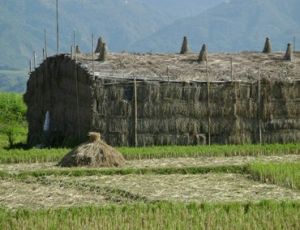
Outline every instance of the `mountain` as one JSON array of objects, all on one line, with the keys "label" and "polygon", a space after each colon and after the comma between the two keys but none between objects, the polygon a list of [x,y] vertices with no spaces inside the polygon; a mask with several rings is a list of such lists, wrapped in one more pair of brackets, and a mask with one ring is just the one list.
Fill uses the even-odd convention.
[{"label": "mountain", "polygon": [[[91,35],[93,32],[96,36],[103,35],[109,43],[109,47],[113,50],[119,51],[126,48],[127,44],[152,33],[162,26],[166,25],[172,21],[169,18],[149,7],[135,0],[126,1],[122,0],[60,0],[59,5],[60,13],[61,51],[69,51],[73,40],[73,31],[75,30],[77,34],[77,39],[82,49],[87,51],[91,49]],[[27,66],[28,60],[32,55],[33,50],[38,51],[39,59],[41,56],[41,50],[43,46],[44,29],[47,29],[49,49],[50,53],[54,52],[56,43],[55,10],[55,1],[45,0],[28,0],[24,1],[14,0],[0,0],[0,49],[1,53],[0,62],[0,66],[22,67]]]},{"label": "mountain", "polygon": [[[300,0],[288,0],[284,1],[278,0],[232,0],[220,4],[196,16],[180,19],[156,32],[150,36],[135,43],[131,48],[137,51],[142,51],[146,50],[156,52],[178,52],[184,35],[188,36],[191,48],[198,53],[203,42],[207,44],[210,51],[225,51],[261,50],[266,36],[270,36],[274,50],[285,50],[287,42],[293,42],[293,36],[300,37]],[[299,40],[297,43],[298,48]]]},{"label": "mountain", "polygon": [[157,10],[162,12],[174,20],[181,18],[194,16],[197,15],[202,12],[219,4],[225,0],[187,0],[183,1],[169,0],[139,0],[139,2],[141,2],[147,5],[156,9]]},{"label": "mountain", "polygon": [[[76,31],[77,40],[81,49],[87,52],[91,50],[91,34],[94,33],[95,38],[102,35],[108,43],[109,50],[118,51],[126,50],[132,44],[139,40],[148,36],[181,17],[196,14],[197,11],[201,12],[206,9],[222,1],[223,0],[189,0],[184,3],[176,0],[177,4],[170,0],[161,1],[153,0],[59,0],[60,41],[61,47],[61,51],[68,52],[73,41],[73,31]],[[28,61],[33,54],[33,50],[37,50],[38,60],[42,57],[41,53],[44,42],[44,29],[47,29],[49,50],[50,55],[56,52],[56,43],[55,0],[28,0],[24,1],[16,0],[0,0],[0,51],[2,55],[0,57],[0,66],[21,67],[28,67]]]}]

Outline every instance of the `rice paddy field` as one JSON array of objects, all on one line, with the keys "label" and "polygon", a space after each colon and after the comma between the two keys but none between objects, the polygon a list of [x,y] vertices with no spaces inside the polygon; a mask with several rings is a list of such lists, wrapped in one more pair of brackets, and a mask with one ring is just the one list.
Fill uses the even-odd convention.
[{"label": "rice paddy field", "polygon": [[[300,143],[294,144],[211,146],[159,146],[135,148],[122,147],[117,149],[126,157],[126,164],[121,168],[92,168],[88,167],[72,168],[59,168],[56,163],[71,149],[20,149],[13,145],[26,140],[26,122],[24,118],[25,109],[19,94],[0,94],[0,230],[13,229],[121,229],[245,229],[300,229]],[[9,134],[13,143],[9,143]]]},{"label": "rice paddy field", "polygon": [[70,149],[34,149],[26,150],[0,148],[0,229],[7,229],[300,229],[300,144],[284,145],[209,146],[167,146],[139,148],[119,148],[126,158],[126,165],[121,168],[61,168],[57,166],[58,162]]}]

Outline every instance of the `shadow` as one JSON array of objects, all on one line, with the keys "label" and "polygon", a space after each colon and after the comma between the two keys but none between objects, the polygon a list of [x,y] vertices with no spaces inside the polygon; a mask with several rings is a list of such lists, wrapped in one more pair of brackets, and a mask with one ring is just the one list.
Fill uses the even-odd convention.
[{"label": "shadow", "polygon": [[17,143],[13,144],[14,145],[4,147],[5,150],[17,150],[15,149],[23,150],[27,150],[31,148],[28,144],[20,143]]}]

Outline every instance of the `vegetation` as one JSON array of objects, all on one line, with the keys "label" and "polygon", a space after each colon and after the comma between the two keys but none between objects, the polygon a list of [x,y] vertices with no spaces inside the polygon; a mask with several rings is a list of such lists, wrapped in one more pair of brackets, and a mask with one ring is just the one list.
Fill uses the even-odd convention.
[{"label": "vegetation", "polygon": [[22,179],[30,177],[60,176],[70,176],[74,177],[108,175],[123,175],[134,174],[138,175],[151,174],[161,175],[172,174],[195,174],[218,173],[242,173],[246,171],[246,169],[244,166],[240,166],[228,165],[228,166],[198,167],[180,167],[182,168],[175,167],[153,168],[120,168],[122,169],[114,168],[106,168],[102,169],[90,168],[71,168],[63,169],[65,168],[45,169],[46,170],[41,169],[30,171],[19,172],[18,174],[12,174],[0,171],[0,178],[12,177],[15,178],[20,178]]},{"label": "vegetation", "polygon": [[[27,125],[25,117],[26,110],[26,106],[23,102],[22,95],[13,93],[0,93],[0,136],[6,136],[10,148],[18,141],[24,141],[27,131]],[[2,138],[0,144],[4,142]]]},{"label": "vegetation", "polygon": [[21,209],[16,211],[12,211],[4,209],[0,209],[0,225],[5,229],[105,229],[299,229],[300,227],[300,206],[299,202],[276,202],[264,201],[259,203],[242,203],[222,204],[197,204],[193,203],[189,204],[179,203],[157,202],[148,204],[144,203],[129,204],[120,206],[116,205],[112,205],[105,207],[90,206],[43,210],[34,211]]},{"label": "vegetation", "polygon": [[[291,156],[283,156],[289,154],[300,155],[300,144],[243,145],[181,146],[157,146],[133,148],[129,147],[121,147],[117,149],[123,154],[127,160],[134,160],[145,159],[148,163],[156,158],[203,157],[224,158],[238,156],[273,156],[265,159],[288,159],[290,162],[256,162],[247,164],[243,162],[236,164],[236,160],[229,163],[203,165],[173,164],[168,166],[163,163],[158,165],[135,165],[138,161],[134,161],[122,168],[60,168],[55,166],[53,162],[58,162],[71,149],[11,149],[7,150],[3,148],[25,140],[27,128],[25,117],[26,109],[21,95],[16,94],[0,93],[0,188],[1,192],[0,213],[0,227],[6,229],[188,229],[300,229],[300,203],[297,199],[300,186],[300,162],[291,162]],[[209,201],[213,203],[201,203],[199,193],[217,194],[218,199]],[[283,197],[281,201],[261,201],[261,199],[276,199],[279,193]],[[234,198],[241,202],[235,203],[225,203]],[[253,198],[254,196],[245,197],[246,193],[260,194]],[[260,182],[276,184],[272,185],[258,186]],[[173,202],[163,201],[172,195]],[[248,180],[252,178],[261,182]],[[200,203],[189,203],[195,200]],[[21,165],[11,163],[26,163]],[[224,189],[224,184],[230,185]],[[184,193],[182,188],[188,188]],[[266,191],[272,195],[266,196]],[[300,159],[296,155],[294,159]],[[209,188],[203,189],[204,185]],[[171,161],[175,159],[165,159]]]},{"label": "vegetation", "polygon": [[[281,155],[292,154],[300,154],[300,144],[272,144],[268,145],[231,145],[193,146],[162,146],[140,147],[136,148],[132,147],[121,147],[117,149],[122,153],[126,160],[143,159],[172,158],[181,157],[201,157],[205,156],[210,157],[214,156],[218,157],[239,156]],[[0,163],[31,163],[52,162],[61,160],[62,158],[70,149],[59,148],[55,149],[37,149],[23,150],[19,149],[5,150],[0,150]]]},{"label": "vegetation", "polygon": [[300,162],[295,162],[291,163],[256,163],[249,165],[248,169],[253,178],[260,180],[267,183],[272,183],[281,185],[292,188],[296,188],[296,189],[300,190]]},{"label": "vegetation", "polygon": [[175,157],[188,157],[211,156],[248,156],[271,155],[298,154],[300,154],[300,143],[298,144],[279,144],[257,145],[218,145],[206,146],[208,145],[200,146],[160,146],[140,147],[136,148],[128,147],[122,147],[118,149],[124,155],[126,159],[143,159]]}]

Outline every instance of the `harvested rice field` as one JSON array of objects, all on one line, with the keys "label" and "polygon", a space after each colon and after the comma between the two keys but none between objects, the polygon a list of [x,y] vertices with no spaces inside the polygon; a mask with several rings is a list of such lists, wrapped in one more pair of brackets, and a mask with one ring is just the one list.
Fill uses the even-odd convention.
[{"label": "harvested rice field", "polygon": [[[97,229],[185,229],[187,223],[190,229],[212,229],[270,229],[299,229],[300,197],[299,181],[300,163],[300,154],[295,154],[232,156],[205,156],[193,157],[157,158],[134,160],[127,160],[125,165],[120,168],[93,168],[89,167],[69,168],[61,168],[57,166],[57,162],[4,164],[0,164],[0,225],[7,229],[76,229],[80,228]],[[49,154],[49,160],[53,159]]]},{"label": "harvested rice field", "polygon": [[162,200],[188,202],[214,202],[224,202],[272,200],[300,200],[300,191],[294,191],[288,188],[257,182],[239,174],[210,174],[200,175],[180,175],[176,174],[166,175],[126,175],[79,177],[71,179],[67,177],[59,178],[55,177],[50,179],[51,183],[57,183],[61,186],[71,183],[75,187],[79,185],[88,187],[98,186],[102,186],[125,191],[143,197],[151,201]]},{"label": "harvested rice field", "polygon": [[[204,167],[230,165],[243,165],[258,161],[259,162],[291,162],[300,161],[300,155],[281,155],[279,156],[256,156],[258,157],[250,156],[221,157],[197,157],[193,158],[191,157],[171,158],[149,159],[134,160],[126,161],[124,168],[159,168],[174,167],[178,168],[185,167],[191,167],[202,166]],[[64,170],[67,168],[62,168],[57,166],[57,162],[46,162],[44,163],[33,163],[27,164],[23,163],[17,164],[0,164],[0,171],[4,171],[10,173],[18,173],[26,171],[45,170],[45,169],[54,170]]]}]

